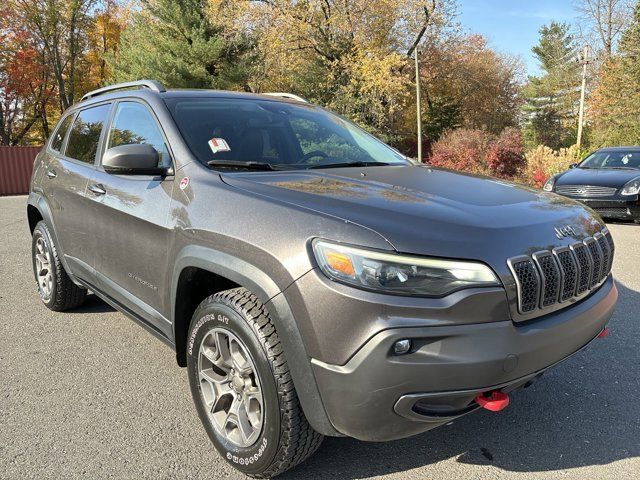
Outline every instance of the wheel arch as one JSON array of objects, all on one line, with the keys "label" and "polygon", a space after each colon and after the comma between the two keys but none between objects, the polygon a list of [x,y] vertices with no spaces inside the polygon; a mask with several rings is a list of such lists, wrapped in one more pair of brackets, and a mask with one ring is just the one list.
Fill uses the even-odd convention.
[{"label": "wheel arch", "polygon": [[[340,435],[332,426],[325,411],[311,365],[292,311],[281,290],[267,274],[254,265],[225,253],[207,247],[192,245],[184,248],[177,256],[172,277],[171,300],[171,312],[177,361],[180,366],[186,366],[186,352],[187,334],[192,314],[195,309],[194,300],[186,301],[179,296],[188,289],[189,281],[195,275],[201,275],[203,279],[215,282],[212,289],[218,291],[240,286],[248,289],[264,303],[279,334],[282,346],[289,365],[290,372],[302,407],[306,417],[315,430],[325,435],[336,436]],[[215,293],[210,287],[207,294]]]}]

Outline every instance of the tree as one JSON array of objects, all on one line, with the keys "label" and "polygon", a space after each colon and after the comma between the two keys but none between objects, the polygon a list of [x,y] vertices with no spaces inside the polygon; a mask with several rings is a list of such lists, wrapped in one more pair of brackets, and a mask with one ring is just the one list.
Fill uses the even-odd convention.
[{"label": "tree", "polygon": [[92,16],[90,26],[87,33],[87,51],[81,66],[83,73],[81,80],[82,90],[94,89],[105,84],[111,75],[107,61],[107,57],[117,58],[120,42],[120,37],[130,14],[130,9],[119,4],[118,0],[103,0],[101,5],[96,8]]},{"label": "tree", "polygon": [[9,0],[16,8],[17,20],[32,33],[37,42],[37,48],[44,56],[46,62],[50,67],[57,91],[61,111],[69,107],[76,100],[76,84],[78,80],[77,67],[82,58],[86,48],[87,38],[87,31],[91,23],[91,13],[99,0]]},{"label": "tree", "polygon": [[126,81],[144,78],[154,78],[169,87],[247,89],[246,55],[250,52],[251,44],[247,37],[231,39],[225,36],[224,27],[210,20],[206,0],[141,0],[141,8],[133,14],[131,23],[127,26],[122,34],[119,54],[107,56],[108,64],[112,70],[111,81]]},{"label": "tree", "polygon": [[572,144],[577,120],[580,78],[580,65],[576,61],[577,49],[568,24],[553,22],[540,28],[539,44],[531,48],[540,65],[543,75],[530,77],[522,92],[525,101],[524,110],[524,135],[526,143],[530,146],[544,144],[555,150]]},{"label": "tree", "polygon": [[576,8],[581,15],[582,24],[586,25],[589,29],[586,33],[586,38],[595,37],[600,45],[602,53],[603,60],[606,60],[612,55],[617,41],[628,22],[629,17],[632,11],[633,2],[630,0],[578,0],[576,3]]},{"label": "tree", "polygon": [[51,75],[43,54],[37,47],[37,42],[31,32],[17,20],[15,5],[6,5],[0,11],[0,145],[14,145],[21,144],[29,140],[32,130],[40,127],[43,135],[48,135],[48,109],[55,91],[51,81]]},{"label": "tree", "polygon": [[593,95],[593,118],[594,142],[599,145],[640,145],[640,124],[638,120],[640,115],[640,2],[637,2],[629,25],[623,34],[620,41],[617,54],[612,56],[600,72],[599,83]]},{"label": "tree", "polygon": [[[335,110],[362,124],[388,141],[396,142],[398,132],[414,134],[415,130],[415,115],[409,114],[414,108],[412,68],[407,54],[418,33],[424,27],[424,1],[412,0],[397,2],[390,0],[308,0],[304,2],[292,0],[262,0],[251,2],[248,10],[249,22],[244,13],[240,21],[249,25],[256,37],[260,68],[255,71],[250,84],[253,91],[290,91]],[[433,11],[429,10],[429,20],[422,43],[451,27],[455,5],[452,0],[436,0]]]},{"label": "tree", "polygon": [[508,56],[499,54],[489,48],[484,38],[479,35],[454,35],[433,42],[424,49],[422,56],[422,83],[426,106],[425,131],[431,140],[437,140],[442,132],[459,126],[471,129],[483,129],[496,134],[506,128],[517,125],[520,105],[519,91],[522,66],[518,60]]}]

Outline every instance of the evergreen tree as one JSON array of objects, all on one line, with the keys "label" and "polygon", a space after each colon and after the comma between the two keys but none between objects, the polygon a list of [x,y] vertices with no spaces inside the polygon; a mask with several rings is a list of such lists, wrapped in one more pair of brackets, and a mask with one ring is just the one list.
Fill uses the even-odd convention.
[{"label": "evergreen tree", "polygon": [[251,50],[251,43],[248,38],[225,36],[223,26],[214,24],[208,19],[207,0],[141,0],[141,9],[133,15],[132,21],[122,34],[120,50],[117,55],[108,59],[113,72],[111,80],[119,82],[145,78],[157,79],[167,87],[245,89],[248,75],[248,55]]},{"label": "evergreen tree", "polygon": [[577,49],[568,24],[553,22],[540,29],[539,44],[531,48],[540,65],[543,75],[530,77],[523,90],[525,102],[524,111],[525,123],[523,131],[525,142],[531,146],[542,144],[555,149],[571,145],[574,141],[577,119],[580,77],[580,66],[576,59]]},{"label": "evergreen tree", "polygon": [[636,5],[630,24],[619,42],[617,54],[613,56],[600,73],[600,83],[593,95],[594,125],[594,134],[595,142],[600,145],[640,145],[640,0]]}]

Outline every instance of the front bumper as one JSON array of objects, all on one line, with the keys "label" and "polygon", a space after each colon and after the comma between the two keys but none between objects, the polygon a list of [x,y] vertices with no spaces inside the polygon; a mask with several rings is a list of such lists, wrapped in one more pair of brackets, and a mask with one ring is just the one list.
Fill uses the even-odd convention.
[{"label": "front bumper", "polygon": [[598,213],[601,217],[610,219],[631,220],[636,220],[640,219],[640,202],[637,195],[632,197],[615,197],[607,198],[597,197],[593,198],[575,197],[568,196],[566,197],[583,203]]},{"label": "front bumper", "polygon": [[[611,318],[617,298],[617,290],[611,276],[590,296],[566,309],[517,325],[510,320],[460,325],[394,328],[379,332],[371,338],[342,366],[311,359],[316,379],[327,415],[338,432],[361,440],[380,441],[402,438],[434,428],[476,408],[474,400],[476,393],[499,389],[506,392],[525,385],[544,371],[581,349],[597,336]],[[398,356],[392,354],[394,342],[406,338],[411,339],[413,347],[410,354]]]}]

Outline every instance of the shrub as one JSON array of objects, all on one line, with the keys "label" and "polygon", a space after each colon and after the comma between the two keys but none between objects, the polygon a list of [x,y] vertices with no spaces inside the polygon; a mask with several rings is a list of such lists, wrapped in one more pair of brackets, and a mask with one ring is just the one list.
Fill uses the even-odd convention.
[{"label": "shrub", "polygon": [[482,174],[488,174],[488,169],[484,160],[489,140],[489,136],[485,131],[470,129],[458,129],[446,132],[438,141],[433,144],[431,156],[429,158],[429,163],[434,166]]},{"label": "shrub", "polygon": [[515,129],[506,129],[498,136],[492,135],[482,130],[476,129],[459,129],[446,132],[432,147],[432,154],[429,159],[429,163],[434,166],[509,179],[521,172],[525,164],[520,133]]},{"label": "shrub", "polygon": [[555,151],[545,145],[540,145],[534,149],[529,151],[525,155],[526,163],[526,167],[520,180],[523,182],[538,188],[542,187],[548,178],[569,168],[571,164],[576,162],[577,158],[577,150],[576,146],[565,148]]},{"label": "shrub", "polygon": [[525,161],[523,153],[522,140],[520,132],[514,128],[507,128],[489,145],[486,154],[486,163],[490,171],[492,176],[508,179],[513,178],[521,172],[525,165]]}]

